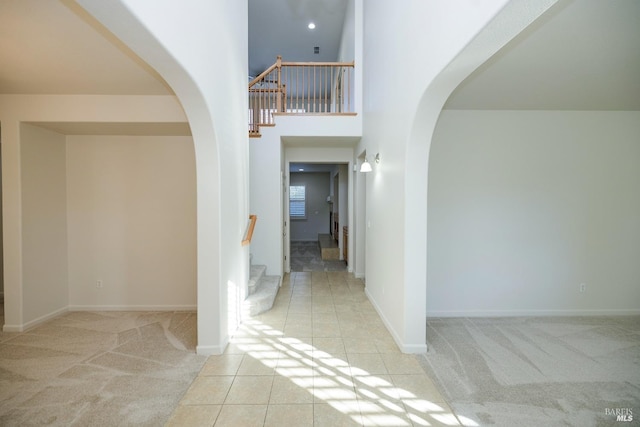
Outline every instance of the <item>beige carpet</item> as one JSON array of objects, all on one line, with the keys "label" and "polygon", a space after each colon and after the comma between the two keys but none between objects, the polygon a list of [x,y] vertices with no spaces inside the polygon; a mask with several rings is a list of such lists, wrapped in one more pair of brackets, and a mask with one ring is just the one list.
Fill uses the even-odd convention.
[{"label": "beige carpet", "polygon": [[[17,334],[0,333],[0,426],[50,425],[55,426],[162,426],[206,361],[206,357],[195,355],[196,329],[196,314],[187,312],[71,312],[25,332]],[[0,311],[0,318],[4,320],[4,313]]]},{"label": "beige carpet", "polygon": [[[475,426],[614,426],[640,425],[640,317],[584,317],[427,319],[427,337],[429,352],[422,359],[425,369],[436,382],[444,396],[464,425]],[[632,416],[632,421],[617,420],[617,414]]]}]

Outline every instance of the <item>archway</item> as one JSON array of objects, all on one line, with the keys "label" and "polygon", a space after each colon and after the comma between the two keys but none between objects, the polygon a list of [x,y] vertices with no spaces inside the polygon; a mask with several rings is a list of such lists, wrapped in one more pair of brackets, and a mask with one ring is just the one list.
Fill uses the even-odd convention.
[{"label": "archway", "polygon": [[[228,310],[228,288],[245,285],[248,278],[248,249],[240,246],[248,214],[248,143],[246,135],[246,104],[238,94],[245,92],[247,36],[247,2],[237,2],[232,5],[210,2],[205,4],[194,0],[176,4],[168,0],[151,3],[122,0],[106,3],[99,0],[78,0],[80,4],[160,74],[173,89],[185,110],[192,132],[195,147],[197,186],[197,232],[198,354],[214,354],[223,352],[229,339]],[[159,8],[172,11],[164,14],[154,13]],[[225,117],[214,125],[214,117]]]},{"label": "archway", "polygon": [[429,154],[434,131],[443,106],[450,95],[461,82],[478,67],[558,1],[549,0],[538,4],[534,8],[523,2],[511,1],[497,15],[438,75],[427,88],[422,96],[413,120],[406,153],[405,186],[405,194],[413,194],[412,198],[407,198],[405,209],[405,292],[407,296],[404,315],[405,325],[412,325],[405,330],[405,341],[414,343],[425,342],[426,332],[427,267],[427,203]]}]

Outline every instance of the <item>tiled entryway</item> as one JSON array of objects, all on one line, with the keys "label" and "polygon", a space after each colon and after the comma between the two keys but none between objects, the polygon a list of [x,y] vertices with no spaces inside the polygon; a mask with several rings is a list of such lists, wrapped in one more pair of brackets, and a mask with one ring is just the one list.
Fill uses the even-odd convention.
[{"label": "tiled entryway", "polygon": [[245,322],[233,339],[224,355],[210,357],[170,418],[169,426],[331,426],[451,426],[460,424],[414,356],[401,353],[365,295],[363,282],[347,272],[297,272],[286,275],[272,311]]}]

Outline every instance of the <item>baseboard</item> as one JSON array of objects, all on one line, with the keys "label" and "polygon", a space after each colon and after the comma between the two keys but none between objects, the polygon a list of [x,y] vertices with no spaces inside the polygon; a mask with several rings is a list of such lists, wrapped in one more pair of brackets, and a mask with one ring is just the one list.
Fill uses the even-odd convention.
[{"label": "baseboard", "polygon": [[23,326],[19,325],[10,325],[7,324],[3,325],[2,331],[6,333],[17,333],[24,332],[24,330]]},{"label": "baseboard", "polygon": [[193,312],[197,311],[197,305],[161,306],[137,306],[103,306],[93,305],[89,306],[79,305],[73,305],[65,307],[43,316],[41,316],[22,325],[16,325],[6,324],[2,327],[3,332],[9,332],[16,333],[23,332],[49,320],[68,312],[81,311],[188,311]]},{"label": "baseboard", "polygon": [[223,354],[229,342],[228,336],[221,345],[196,345],[196,354],[201,355],[209,356],[210,355],[219,355]]},{"label": "baseboard", "polygon": [[421,354],[427,352],[427,345],[422,343],[416,344],[405,344],[400,337],[396,332],[389,321],[384,315],[382,311],[374,299],[368,291],[368,290],[365,286],[365,293],[368,299],[380,317],[383,323],[389,332],[401,351],[401,352],[411,354]]},{"label": "baseboard", "polygon": [[197,311],[197,305],[70,305],[68,309],[71,311]]},{"label": "baseboard", "polygon": [[450,310],[438,311],[427,311],[427,318],[442,318],[465,317],[473,318],[478,317],[551,317],[555,316],[560,317],[595,316],[631,316],[640,315],[640,309],[599,309],[597,310],[498,310],[476,311],[456,311]]},{"label": "baseboard", "polygon": [[3,327],[3,332],[23,332],[45,322],[61,315],[68,312],[68,307],[64,307],[30,321],[25,323],[21,325],[9,325],[5,324]]},{"label": "baseboard", "polygon": [[404,345],[402,348],[403,353],[414,354],[422,354],[427,353],[428,349],[427,344],[417,344],[413,345],[409,344],[408,345]]}]

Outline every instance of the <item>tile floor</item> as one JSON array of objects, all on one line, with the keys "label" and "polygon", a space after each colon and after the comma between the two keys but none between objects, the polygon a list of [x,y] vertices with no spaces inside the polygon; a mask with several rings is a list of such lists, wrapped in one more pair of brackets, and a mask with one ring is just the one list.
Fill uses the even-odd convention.
[{"label": "tile floor", "polygon": [[400,352],[365,295],[362,281],[345,272],[295,272],[285,276],[273,310],[246,322],[234,337],[224,355],[210,357],[170,418],[167,426],[331,426],[444,426],[461,425],[415,357]]}]

